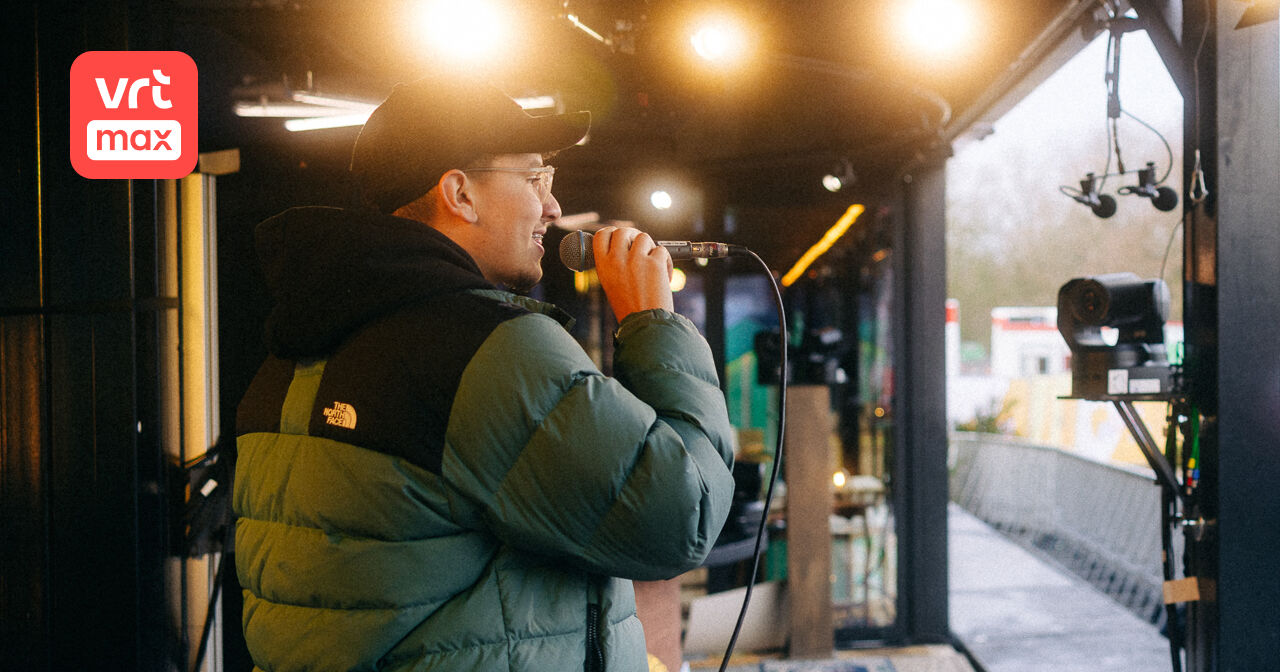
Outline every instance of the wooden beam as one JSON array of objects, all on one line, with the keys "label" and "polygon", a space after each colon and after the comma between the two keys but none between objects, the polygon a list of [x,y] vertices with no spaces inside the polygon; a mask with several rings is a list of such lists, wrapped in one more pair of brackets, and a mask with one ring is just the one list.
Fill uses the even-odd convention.
[{"label": "wooden beam", "polygon": [[787,489],[787,552],[791,639],[789,653],[792,658],[827,658],[834,650],[834,627],[831,592],[831,545],[829,517],[832,511],[832,489],[829,442],[833,424],[828,387],[819,385],[791,386],[788,396],[784,457]]}]

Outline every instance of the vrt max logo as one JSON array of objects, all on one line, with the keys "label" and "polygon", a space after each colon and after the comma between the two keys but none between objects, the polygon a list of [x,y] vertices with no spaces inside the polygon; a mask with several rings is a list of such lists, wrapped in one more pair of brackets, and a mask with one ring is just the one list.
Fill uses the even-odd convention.
[{"label": "vrt max logo", "polygon": [[80,176],[93,179],[167,179],[184,177],[195,168],[197,157],[198,89],[196,64],[185,53],[173,51],[97,51],[82,53],[71,66],[70,115],[71,163]]}]

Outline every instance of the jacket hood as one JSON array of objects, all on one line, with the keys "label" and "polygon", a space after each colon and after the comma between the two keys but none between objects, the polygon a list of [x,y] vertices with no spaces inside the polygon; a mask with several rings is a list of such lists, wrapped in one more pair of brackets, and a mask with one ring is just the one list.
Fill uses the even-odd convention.
[{"label": "jacket hood", "polygon": [[492,288],[468,253],[446,236],[417,221],[366,211],[324,207],[293,208],[260,223],[255,232],[257,252],[275,303],[266,323],[266,343],[272,354],[289,360],[327,355],[357,328],[398,308],[440,294],[479,288]]}]

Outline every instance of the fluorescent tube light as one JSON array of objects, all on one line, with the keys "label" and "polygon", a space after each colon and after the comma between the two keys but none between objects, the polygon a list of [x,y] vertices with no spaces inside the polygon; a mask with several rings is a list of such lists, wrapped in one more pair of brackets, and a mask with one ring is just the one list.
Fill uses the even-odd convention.
[{"label": "fluorescent tube light", "polygon": [[284,125],[286,129],[293,132],[363,125],[369,117],[369,113],[354,114],[294,119],[285,120]]}]

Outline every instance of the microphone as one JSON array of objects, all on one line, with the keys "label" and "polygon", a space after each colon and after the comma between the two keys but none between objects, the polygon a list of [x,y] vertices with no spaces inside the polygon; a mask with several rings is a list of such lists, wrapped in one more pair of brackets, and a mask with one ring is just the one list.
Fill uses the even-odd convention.
[{"label": "microphone", "polygon": [[[569,269],[580,272],[593,268],[595,264],[592,242],[593,234],[579,230],[567,234],[559,246],[561,260]],[[739,246],[716,242],[656,241],[656,244],[666,249],[673,260],[705,258],[722,258],[734,253]]]},{"label": "microphone", "polygon": [[1158,186],[1155,177],[1156,170],[1153,162],[1148,162],[1146,168],[1138,170],[1139,180],[1139,185],[1122,187],[1118,192],[1125,194],[1136,194],[1151,199],[1154,206],[1161,211],[1169,211],[1177,207],[1178,201],[1178,193],[1168,186]]},{"label": "microphone", "polygon": [[1063,192],[1071,197],[1075,201],[1090,207],[1094,214],[1100,218],[1108,218],[1115,214],[1117,209],[1117,204],[1114,198],[1109,195],[1097,193],[1096,188],[1097,179],[1093,173],[1087,173],[1084,179],[1080,181],[1080,191],[1075,193],[1065,187],[1061,188]]}]

